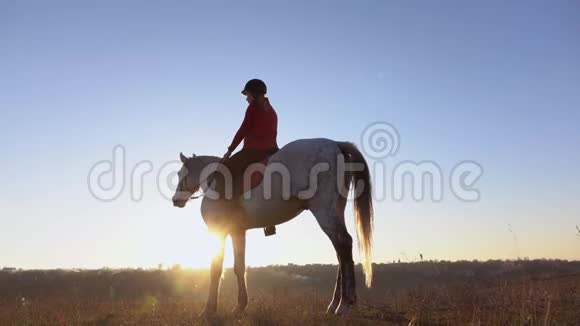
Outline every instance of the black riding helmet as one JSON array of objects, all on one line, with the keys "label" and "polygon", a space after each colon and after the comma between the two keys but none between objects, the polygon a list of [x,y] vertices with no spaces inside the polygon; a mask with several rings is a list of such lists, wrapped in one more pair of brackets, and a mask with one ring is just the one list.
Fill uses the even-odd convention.
[{"label": "black riding helmet", "polygon": [[241,93],[246,96],[248,92],[249,93],[255,96],[264,95],[267,93],[267,89],[266,85],[262,80],[258,79],[251,79],[246,83],[244,88]]}]

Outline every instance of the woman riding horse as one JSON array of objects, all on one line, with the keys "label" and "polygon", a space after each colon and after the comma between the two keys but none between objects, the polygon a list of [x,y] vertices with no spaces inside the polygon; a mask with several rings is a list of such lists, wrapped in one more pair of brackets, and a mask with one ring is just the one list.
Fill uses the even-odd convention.
[{"label": "woman riding horse", "polygon": [[[278,121],[277,114],[266,96],[267,90],[267,86],[262,80],[256,79],[251,79],[246,84],[241,93],[246,96],[246,100],[249,104],[246,110],[244,119],[221,161],[231,174],[232,178],[232,182],[228,186],[223,179],[224,183],[218,186],[218,193],[223,194],[224,187],[230,186],[232,190],[233,198],[228,198],[231,210],[237,210],[237,198],[243,194],[243,181],[244,173],[251,164],[261,162],[279,150],[276,139],[277,137],[277,127]],[[244,145],[242,150],[231,156],[232,153],[238,146],[243,139]],[[267,236],[275,233],[274,227],[269,227],[264,229]]]},{"label": "woman riding horse", "polygon": [[[362,153],[354,143],[323,138],[301,139],[290,142],[279,150],[276,143],[277,125],[276,113],[265,96],[267,87],[260,80],[250,80],[242,92],[247,96],[249,104],[244,121],[223,158],[203,155],[187,157],[180,152],[179,158],[183,164],[178,173],[179,182],[172,200],[175,207],[184,208],[192,195],[201,190],[204,194],[200,209],[202,217],[209,230],[218,237],[220,246],[211,263],[208,299],[203,314],[210,315],[217,311],[219,286],[222,274],[225,242],[227,235],[231,237],[234,256],[234,270],[238,283],[238,302],[234,310],[235,314],[243,312],[248,304],[245,276],[246,230],[269,227],[287,222],[307,210],[313,215],[321,229],[329,237],[338,258],[337,276],[332,299],[326,310],[331,313],[342,314],[349,312],[356,303],[355,269],[352,252],[353,242],[345,223],[345,211],[349,190],[353,190],[354,200],[353,205],[355,226],[358,239],[366,285],[370,288],[372,277],[372,250],[373,218],[372,189],[369,167]],[[248,196],[239,196],[244,189],[240,179],[251,163],[264,161],[268,157],[268,162],[264,168],[264,181],[247,192]],[[219,192],[220,180],[229,179],[220,170],[220,162],[225,164],[233,175],[233,194],[238,197],[234,200],[223,200],[212,196]],[[244,139],[244,149],[230,158],[231,153]],[[216,182],[209,182],[207,176],[216,173]],[[232,214],[228,206],[238,206],[238,211]]]}]

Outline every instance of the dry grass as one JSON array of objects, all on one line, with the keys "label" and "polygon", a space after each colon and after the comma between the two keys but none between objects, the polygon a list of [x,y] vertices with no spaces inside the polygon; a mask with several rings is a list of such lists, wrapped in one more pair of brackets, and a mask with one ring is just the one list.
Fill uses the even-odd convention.
[{"label": "dry grass", "polygon": [[[207,272],[196,270],[148,271],[133,270],[117,271],[42,271],[0,272],[0,325],[297,325],[562,325],[575,325],[580,319],[580,264],[573,262],[536,261],[525,262],[451,262],[375,265],[375,280],[373,289],[359,288],[359,305],[350,315],[338,317],[323,313],[331,295],[335,268],[327,265],[279,266],[247,270],[251,304],[244,315],[236,317],[229,312],[234,307],[236,294],[235,277],[230,270],[226,271],[220,295],[221,305],[217,317],[210,319],[197,318],[203,306],[207,287]],[[359,269],[359,282],[359,286],[364,283]]]}]

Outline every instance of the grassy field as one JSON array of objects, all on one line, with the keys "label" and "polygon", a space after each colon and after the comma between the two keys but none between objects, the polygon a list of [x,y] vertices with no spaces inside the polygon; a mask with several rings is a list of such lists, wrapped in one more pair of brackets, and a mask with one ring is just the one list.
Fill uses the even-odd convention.
[{"label": "grassy field", "polygon": [[580,321],[580,262],[548,261],[490,261],[486,262],[430,262],[375,265],[374,286],[370,289],[363,288],[361,267],[357,270],[359,305],[350,315],[337,317],[323,313],[332,294],[336,265],[276,266],[248,269],[247,274],[250,302],[246,314],[234,317],[230,312],[235,304],[236,293],[235,277],[230,269],[225,271],[220,296],[220,311],[214,319],[201,319],[197,317],[205,302],[207,286],[207,270],[185,270],[176,267],[169,270],[145,270],[21,271],[7,270],[0,272],[0,325],[287,325],[410,325],[578,325]]}]

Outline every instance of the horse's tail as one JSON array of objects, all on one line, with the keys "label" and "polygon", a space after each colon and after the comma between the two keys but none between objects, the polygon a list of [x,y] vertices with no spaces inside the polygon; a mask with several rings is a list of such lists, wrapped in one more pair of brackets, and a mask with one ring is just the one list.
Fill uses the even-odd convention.
[{"label": "horse's tail", "polygon": [[354,171],[350,172],[352,184],[354,184],[354,193],[355,197],[354,204],[354,212],[357,234],[359,251],[364,256],[363,269],[365,276],[366,286],[370,288],[372,281],[372,245],[373,223],[372,187],[368,164],[360,151],[353,143],[347,142],[336,142],[344,156],[347,163],[362,164],[362,169],[353,166]]}]

